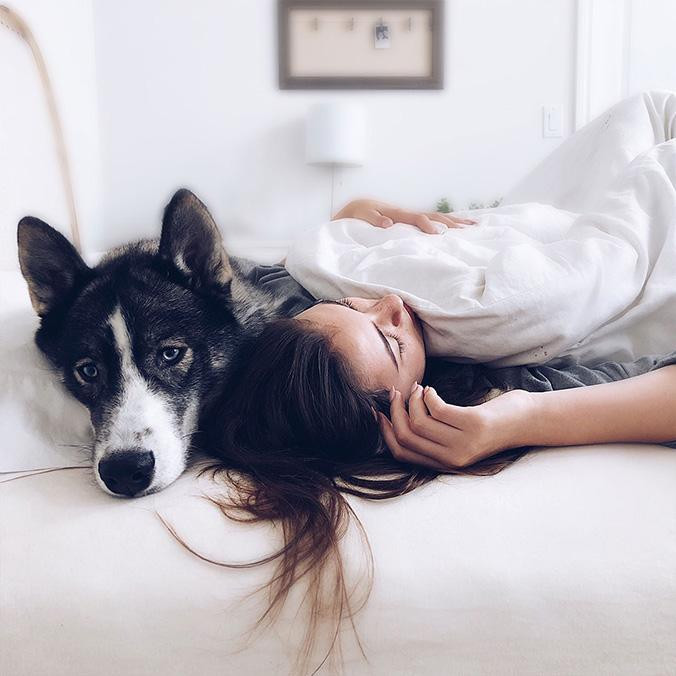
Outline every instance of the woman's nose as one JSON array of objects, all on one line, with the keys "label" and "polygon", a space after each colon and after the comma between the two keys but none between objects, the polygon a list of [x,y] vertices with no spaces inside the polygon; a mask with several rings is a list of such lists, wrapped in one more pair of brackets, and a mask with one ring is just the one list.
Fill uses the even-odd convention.
[{"label": "woman's nose", "polygon": [[404,311],[404,305],[402,299],[395,294],[388,294],[381,299],[378,304],[378,314],[381,320],[390,324],[395,327],[399,326],[402,320],[402,315]]}]

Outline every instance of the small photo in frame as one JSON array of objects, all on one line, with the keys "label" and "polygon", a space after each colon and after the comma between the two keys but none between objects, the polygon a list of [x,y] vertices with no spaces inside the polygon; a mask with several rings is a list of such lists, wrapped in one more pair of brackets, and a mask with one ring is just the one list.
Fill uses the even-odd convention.
[{"label": "small photo in frame", "polygon": [[444,0],[278,0],[278,61],[280,89],[443,89],[444,38]]},{"label": "small photo in frame", "polygon": [[379,49],[388,48],[390,47],[390,30],[389,25],[381,21],[379,21],[375,26],[374,32],[375,44],[375,48]]}]

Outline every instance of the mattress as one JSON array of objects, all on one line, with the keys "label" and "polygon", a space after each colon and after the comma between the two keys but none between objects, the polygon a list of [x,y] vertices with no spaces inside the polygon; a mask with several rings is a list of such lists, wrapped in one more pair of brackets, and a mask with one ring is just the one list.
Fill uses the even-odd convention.
[{"label": "mattress", "polygon": [[[361,655],[348,623],[341,631],[344,673],[357,675],[508,674],[676,674],[676,452],[660,446],[631,444],[544,450],[533,453],[495,477],[444,477],[406,496],[383,502],[349,499],[366,530],[374,555],[375,577],[371,598],[354,619],[367,658]],[[271,569],[231,570],[198,559],[172,537],[159,517],[170,523],[184,540],[203,555],[221,561],[247,561],[279,547],[279,531],[268,525],[250,526],[229,521],[200,495],[228,490],[192,467],[173,485],[161,493],[134,500],[110,498],[95,485],[86,458],[86,415],[67,397],[29,342],[34,321],[20,280],[5,273],[0,285],[0,339],[5,357],[0,363],[3,380],[0,416],[3,445],[0,482],[0,673],[16,676],[151,675],[291,674],[302,636],[303,614],[296,615],[302,590],[294,592],[276,625],[249,638],[247,633],[266,604],[264,596],[246,597],[271,574]],[[352,528],[343,544],[349,583],[357,585],[365,570],[364,549]],[[73,468],[25,476],[20,470],[68,466]],[[319,673],[334,673],[327,664]]]}]

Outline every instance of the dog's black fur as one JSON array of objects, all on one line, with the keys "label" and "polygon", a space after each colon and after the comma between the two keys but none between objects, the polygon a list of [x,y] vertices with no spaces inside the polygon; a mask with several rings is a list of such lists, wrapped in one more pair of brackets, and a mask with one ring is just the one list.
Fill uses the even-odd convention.
[{"label": "dog's black fur", "polygon": [[94,433],[94,473],[102,489],[115,495],[136,496],[160,490],[176,479],[185,468],[191,440],[197,429],[209,424],[209,410],[223,396],[226,381],[241,344],[260,330],[267,319],[276,316],[278,304],[270,295],[246,282],[236,259],[231,259],[224,250],[218,228],[204,205],[188,190],[179,190],[165,209],[160,240],[141,241],[111,251],[95,268],[89,268],[64,236],[39,219],[26,217],[18,225],[19,258],[33,306],[42,320],[36,335],[37,345],[58,370],[68,390],[89,409]]}]

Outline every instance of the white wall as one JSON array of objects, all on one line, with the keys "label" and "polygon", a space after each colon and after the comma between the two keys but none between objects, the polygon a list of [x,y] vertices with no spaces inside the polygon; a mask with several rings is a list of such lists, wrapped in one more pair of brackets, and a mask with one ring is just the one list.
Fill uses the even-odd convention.
[{"label": "white wall", "polygon": [[673,37],[676,23],[676,2],[672,0],[577,0],[576,128],[578,128],[613,104],[627,96],[651,89],[663,89],[676,90],[676,42]]},{"label": "white wall", "polygon": [[[370,152],[366,166],[341,172],[336,189],[336,204],[367,194],[414,208],[431,208],[439,197],[448,196],[457,207],[498,197],[562,140],[541,137],[541,104],[564,105],[564,135],[571,133],[580,95],[580,75],[587,67],[591,89],[589,102],[605,107],[624,95],[648,88],[676,88],[676,43],[671,34],[676,21],[676,3],[671,0],[446,0],[446,87],[442,92],[280,92],[277,88],[275,0],[197,0],[189,4],[175,0],[60,0],[14,0],[12,5],[27,18],[42,46],[57,91],[75,176],[76,194],[86,246],[97,250],[131,238],[157,234],[161,207],[178,185],[191,186],[209,203],[226,233],[284,240],[300,227],[323,220],[329,212],[330,176],[324,169],[303,164],[303,120],[310,104],[335,96],[362,101],[368,115]],[[0,260],[14,259],[15,218],[26,210],[63,225],[66,212],[55,180],[45,177],[55,166],[39,160],[49,135],[35,133],[35,115],[13,115],[8,127],[0,115],[0,149],[5,160],[0,188],[3,243]],[[579,17],[589,15],[592,57],[586,65],[579,62]],[[23,81],[14,74],[14,61],[0,64],[8,102]],[[21,157],[8,160],[8,150],[22,149]],[[15,188],[19,180],[29,187],[23,192]],[[26,53],[21,54],[25,68],[31,64]]]},{"label": "white wall", "polygon": [[629,7],[631,31],[628,37],[627,84],[628,95],[647,89],[665,89],[676,90],[676,2],[672,0],[634,0]]},{"label": "white wall", "polygon": [[274,0],[201,0],[188,4],[178,0],[93,0],[103,149],[104,229],[95,234],[100,248],[135,236],[156,234],[161,207],[176,186],[187,185],[204,197],[226,232],[284,239],[300,227],[325,219],[329,213],[330,179],[327,170],[303,164],[303,120],[310,103],[336,96],[363,101],[369,121],[370,153],[365,167],[343,171],[336,187],[336,204],[364,194],[419,208],[432,208],[439,197],[448,196],[457,206],[501,196],[514,181],[561,141],[541,137],[541,104],[563,103],[565,132],[570,132],[573,111],[575,1],[567,0],[448,0],[446,16],[446,89],[438,92],[280,92],[277,88],[276,17]]},{"label": "white wall", "polygon": [[[55,150],[55,143],[43,92],[29,47],[19,37],[0,26],[0,229],[0,268],[16,267],[16,223],[20,217],[30,214],[44,218],[69,235],[70,222]],[[89,0],[12,0],[9,4],[29,25],[42,50],[53,85],[62,120],[71,162],[80,218],[88,227],[84,235],[89,233],[102,231],[100,158],[92,4]]]}]

